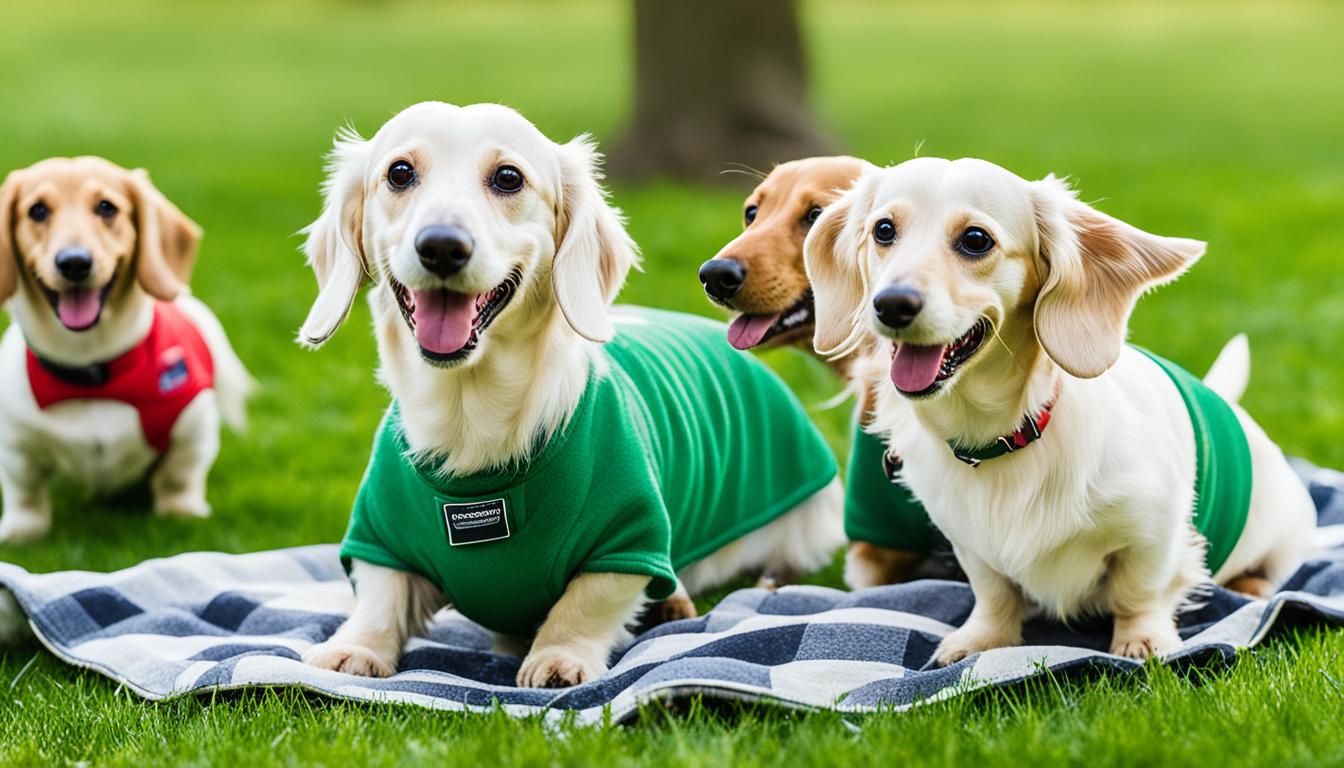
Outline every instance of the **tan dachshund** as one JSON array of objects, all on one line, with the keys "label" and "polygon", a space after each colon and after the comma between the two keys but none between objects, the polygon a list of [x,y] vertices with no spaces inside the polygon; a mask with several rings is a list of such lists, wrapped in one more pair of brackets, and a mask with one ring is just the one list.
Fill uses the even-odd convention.
[{"label": "tan dachshund", "polygon": [[[776,166],[746,198],[743,210],[744,231],[701,267],[698,275],[710,300],[736,314],[729,327],[729,341],[740,350],[795,344],[811,352],[815,317],[812,290],[804,265],[803,244],[811,228],[824,209],[872,165],[853,156],[802,158]],[[891,549],[860,541],[852,542],[847,557],[845,581],[854,589],[908,580],[925,558],[919,553]],[[849,379],[848,368],[855,355],[827,361],[839,374]],[[860,409],[862,414],[871,414],[872,393],[865,393]]]},{"label": "tan dachshund", "polygon": [[209,515],[205,481],[218,452],[220,419],[241,427],[250,378],[210,309],[186,293],[201,230],[153,186],[144,170],[129,171],[99,157],[52,158],[9,174],[0,188],[0,302],[9,301],[13,322],[0,342],[0,488],[3,492],[0,541],[13,542],[41,537],[52,525],[48,479],[60,473],[102,494],[115,491],[148,475],[156,514],[193,517]]}]

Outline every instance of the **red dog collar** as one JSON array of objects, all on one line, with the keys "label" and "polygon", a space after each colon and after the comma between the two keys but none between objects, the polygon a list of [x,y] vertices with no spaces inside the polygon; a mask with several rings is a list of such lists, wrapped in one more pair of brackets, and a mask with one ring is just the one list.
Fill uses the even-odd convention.
[{"label": "red dog collar", "polygon": [[1007,435],[1001,436],[990,444],[974,448],[963,448],[949,440],[948,445],[956,458],[973,467],[977,467],[983,462],[1024,448],[1042,437],[1044,431],[1050,422],[1053,409],[1059,398],[1062,383],[1057,380],[1051,399],[1045,403],[1037,414],[1026,414],[1017,430]]}]

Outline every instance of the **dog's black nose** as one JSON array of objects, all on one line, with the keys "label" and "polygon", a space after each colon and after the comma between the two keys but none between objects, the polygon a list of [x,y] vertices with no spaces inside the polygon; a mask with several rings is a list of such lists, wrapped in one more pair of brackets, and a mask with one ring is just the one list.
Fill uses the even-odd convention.
[{"label": "dog's black nose", "polygon": [[86,279],[92,271],[93,263],[92,255],[87,249],[80,247],[71,247],[63,249],[56,254],[54,262],[57,270],[63,278],[73,283],[79,283]]},{"label": "dog's black nose", "polygon": [[885,288],[875,296],[873,303],[879,322],[888,327],[896,330],[903,329],[910,325],[922,309],[923,305],[922,295],[915,289],[902,286]]},{"label": "dog's black nose", "polygon": [[436,225],[424,228],[418,234],[415,241],[415,247],[424,268],[438,277],[447,277],[458,273],[470,258],[474,247],[473,237],[464,229],[453,225]]},{"label": "dog's black nose", "polygon": [[740,262],[732,259],[713,259],[703,264],[698,274],[707,294],[716,299],[724,301],[731,299],[739,292],[746,278],[747,270]]}]

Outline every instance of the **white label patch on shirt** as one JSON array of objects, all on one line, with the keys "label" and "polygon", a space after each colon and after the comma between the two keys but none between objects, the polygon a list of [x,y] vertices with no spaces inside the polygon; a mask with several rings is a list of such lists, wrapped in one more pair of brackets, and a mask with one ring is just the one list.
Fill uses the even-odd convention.
[{"label": "white label patch on shirt", "polygon": [[487,501],[464,504],[443,504],[443,509],[450,545],[457,546],[487,542],[508,538],[510,535],[504,498]]}]

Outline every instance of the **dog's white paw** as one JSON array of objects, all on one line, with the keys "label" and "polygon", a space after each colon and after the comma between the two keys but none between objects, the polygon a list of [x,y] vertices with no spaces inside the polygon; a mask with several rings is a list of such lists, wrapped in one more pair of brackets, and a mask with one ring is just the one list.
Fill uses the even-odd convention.
[{"label": "dog's white paw", "polygon": [[939,666],[946,666],[962,660],[974,654],[997,648],[1021,645],[1021,635],[1008,630],[985,625],[968,623],[944,638],[935,652],[934,659]]},{"label": "dog's white paw", "polygon": [[49,532],[51,525],[50,515],[31,510],[15,508],[7,508],[0,518],[0,543],[9,544],[17,544],[30,542],[41,538]]},{"label": "dog's white paw", "polygon": [[369,648],[355,644],[330,641],[313,646],[303,655],[303,661],[308,664],[320,668],[357,676],[382,678],[390,676],[396,672],[394,666],[381,658]]},{"label": "dog's white paw", "polygon": [[154,500],[154,512],[156,516],[170,518],[201,519],[208,518],[213,510],[203,494],[192,492],[182,492],[170,494],[157,495]]},{"label": "dog's white paw", "polygon": [[595,679],[606,671],[606,666],[602,661],[589,658],[572,648],[565,646],[533,647],[524,661],[517,676],[517,684],[522,687],[537,688],[559,688],[575,686]]},{"label": "dog's white paw", "polygon": [[1182,641],[1170,619],[1149,621],[1126,621],[1117,620],[1110,651],[1112,654],[1142,661],[1154,656],[1163,657],[1176,652],[1182,647]]}]

